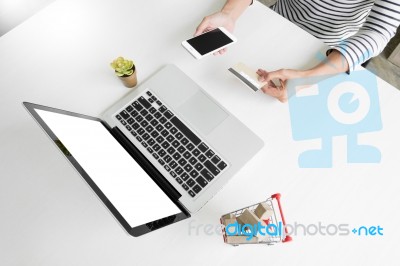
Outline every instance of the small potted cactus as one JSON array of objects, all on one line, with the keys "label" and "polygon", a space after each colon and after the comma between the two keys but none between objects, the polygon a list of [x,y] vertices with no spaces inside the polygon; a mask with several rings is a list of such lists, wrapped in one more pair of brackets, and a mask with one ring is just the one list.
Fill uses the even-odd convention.
[{"label": "small potted cactus", "polygon": [[111,67],[115,70],[115,74],[119,77],[125,86],[129,88],[136,86],[137,82],[137,78],[135,66],[133,62],[134,61],[124,59],[123,57],[119,57],[116,59],[111,63],[110,62]]}]

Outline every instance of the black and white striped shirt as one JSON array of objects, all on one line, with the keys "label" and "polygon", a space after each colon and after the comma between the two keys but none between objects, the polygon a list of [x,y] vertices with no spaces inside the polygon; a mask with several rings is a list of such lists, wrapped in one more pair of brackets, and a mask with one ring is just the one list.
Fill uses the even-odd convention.
[{"label": "black and white striped shirt", "polygon": [[339,51],[343,54],[349,64],[350,70],[354,70],[355,66],[364,62],[370,58],[379,54],[394,35],[400,23],[400,0],[280,0],[272,7],[275,11],[311,34],[325,42],[326,44]]}]

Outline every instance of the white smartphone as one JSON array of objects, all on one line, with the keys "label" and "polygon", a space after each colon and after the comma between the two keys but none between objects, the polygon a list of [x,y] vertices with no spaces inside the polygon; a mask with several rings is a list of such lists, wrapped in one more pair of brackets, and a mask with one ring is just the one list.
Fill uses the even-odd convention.
[{"label": "white smartphone", "polygon": [[182,42],[182,46],[191,54],[197,59],[199,59],[207,55],[215,52],[232,44],[236,42],[237,40],[232,34],[223,27],[220,27],[202,34]]}]

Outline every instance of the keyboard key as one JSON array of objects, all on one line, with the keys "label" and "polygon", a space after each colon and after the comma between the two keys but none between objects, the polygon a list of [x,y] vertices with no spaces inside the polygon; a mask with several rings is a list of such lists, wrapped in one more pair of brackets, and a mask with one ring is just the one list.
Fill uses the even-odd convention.
[{"label": "keyboard key", "polygon": [[[147,150],[151,153],[153,153],[153,149],[150,147],[148,147]],[[148,143],[147,142],[147,144],[148,144]]]},{"label": "keyboard key", "polygon": [[193,170],[193,168],[190,164],[186,164],[184,167],[184,170],[187,172],[189,172]]},{"label": "keyboard key", "polygon": [[182,133],[178,132],[175,136],[179,141],[183,136]]},{"label": "keyboard key", "polygon": [[177,150],[181,153],[185,152],[186,150],[187,149],[183,146],[180,146]]},{"label": "keyboard key", "polygon": [[171,145],[166,141],[165,140],[162,144],[162,146],[165,150],[166,149]]},{"label": "keyboard key", "polygon": [[188,194],[192,197],[195,197],[196,194],[191,190],[189,192],[188,190]]},{"label": "keyboard key", "polygon": [[148,126],[148,122],[145,120],[144,120],[139,124],[144,128]]},{"label": "keyboard key", "polygon": [[119,115],[116,115],[116,117],[119,121],[120,120],[123,118]]},{"label": "keyboard key", "polygon": [[220,172],[220,171],[213,163],[208,160],[205,163],[204,161],[204,166],[215,176],[219,174]]},{"label": "keyboard key", "polygon": [[218,164],[218,163],[221,159],[220,160],[219,156],[215,155],[211,160],[214,164]]},{"label": "keyboard key", "polygon": [[186,183],[189,187],[193,187],[196,183],[193,179],[190,178]]},{"label": "keyboard key", "polygon": [[165,165],[164,168],[169,172],[171,169],[168,165]]},{"label": "keyboard key", "polygon": [[131,131],[133,129],[128,125],[125,126],[127,130]]},{"label": "keyboard key", "polygon": [[175,169],[175,172],[179,175],[181,175],[183,173],[183,169],[179,166]]},{"label": "keyboard key", "polygon": [[158,99],[153,95],[151,98],[153,101],[157,101]]},{"label": "keyboard key", "polygon": [[186,148],[191,151],[196,147],[191,143],[190,143],[186,146]]},{"label": "keyboard key", "polygon": [[195,193],[198,193],[202,190],[200,186],[198,185],[196,185],[192,188]]},{"label": "keyboard key", "polygon": [[174,127],[173,126],[170,130],[170,133],[174,135],[179,131]]},{"label": "keyboard key", "polygon": [[177,151],[173,156],[173,157],[175,160],[179,160],[181,157],[181,156]]},{"label": "keyboard key", "polygon": [[148,140],[150,137],[151,136],[147,134],[149,133],[146,133],[142,135],[142,137],[144,140]]},{"label": "keyboard key", "polygon": [[122,125],[127,125],[127,123],[123,120],[120,121]]},{"label": "keyboard key", "polygon": [[130,113],[132,117],[135,117],[139,114],[138,111],[135,110]]},{"label": "keyboard key", "polygon": [[150,113],[153,114],[158,111],[153,107],[152,106],[149,110]]},{"label": "keyboard key", "polygon": [[127,105],[126,111],[130,112],[129,113],[133,111],[133,108],[130,104],[128,107]]},{"label": "keyboard key", "polygon": [[162,148],[157,144],[156,143],[153,147],[154,151],[156,151],[156,152],[160,150]]},{"label": "keyboard key", "polygon": [[174,141],[175,140],[173,136],[171,135],[170,135],[165,139],[168,139],[166,140],[170,142],[170,143]]},{"label": "keyboard key", "polygon": [[131,131],[131,134],[136,137],[137,135],[138,134],[134,131]]},{"label": "keyboard key", "polygon": [[160,123],[155,119],[153,119],[150,124],[155,127]]},{"label": "keyboard key", "polygon": [[136,130],[139,128],[140,128],[140,126],[136,121],[132,126],[133,129]]},{"label": "keyboard key", "polygon": [[162,104],[163,103],[159,100],[157,100],[156,102],[160,107]]},{"label": "keyboard key", "polygon": [[131,117],[126,121],[131,125],[136,122],[135,121],[132,117]]},{"label": "keyboard key", "polygon": [[223,161],[222,161],[218,164],[218,168],[221,170],[224,170],[222,169],[226,168],[227,164]]},{"label": "keyboard key", "polygon": [[157,161],[162,165],[166,164],[165,163],[164,160],[160,159]]},{"label": "keyboard key", "polygon": [[203,169],[200,173],[208,182],[212,181],[212,180],[214,177],[207,169]]},{"label": "keyboard key", "polygon": [[170,129],[172,126],[173,125],[169,122],[168,122],[164,124],[165,128]]},{"label": "keyboard key", "polygon": [[164,157],[166,155],[166,151],[162,149],[158,151],[158,155],[162,157]]},{"label": "keyboard key", "polygon": [[191,157],[191,153],[187,151],[182,155],[187,159],[189,159]]},{"label": "keyboard key", "polygon": [[156,138],[156,140],[159,144],[160,143],[164,142],[164,138],[161,136],[160,136]]},{"label": "keyboard key", "polygon": [[185,181],[190,177],[187,173],[183,173],[181,176],[181,178]]},{"label": "keyboard key", "polygon": [[148,91],[145,93],[149,96],[152,96],[152,93],[149,91]]},{"label": "keyboard key", "polygon": [[198,148],[199,148],[199,150],[203,152],[203,153],[207,151],[208,150],[208,146],[204,143],[201,143]]},{"label": "keyboard key", "polygon": [[182,158],[183,159],[181,159],[177,162],[182,166],[186,165],[187,161],[186,160]]},{"label": "keyboard key", "polygon": [[165,128],[160,124],[156,126],[156,130],[160,132]]},{"label": "keyboard key", "polygon": [[142,140],[143,139],[139,136],[137,136],[136,138],[140,143]]},{"label": "keyboard key", "polygon": [[150,133],[155,129],[153,127],[149,125],[149,126],[146,127],[146,131]]},{"label": "keyboard key", "polygon": [[183,182],[178,176],[175,180],[180,184],[184,183]]},{"label": "keyboard key", "polygon": [[165,117],[161,117],[159,120],[159,122],[163,124],[167,122],[168,121]]},{"label": "keyboard key", "polygon": [[153,118],[154,117],[150,114],[148,114],[145,118],[146,120],[150,122]]},{"label": "keyboard key", "polygon": [[175,116],[170,120],[172,124],[173,124],[189,139],[196,145],[200,144],[201,140],[183,123]]},{"label": "keyboard key", "polygon": [[167,109],[164,105],[162,106],[157,110],[161,113],[164,113]]},{"label": "keyboard key", "polygon": [[150,138],[152,139],[150,139],[146,142],[151,146],[152,146],[156,143],[154,139]]},{"label": "keyboard key", "polygon": [[196,178],[196,181],[200,186],[204,188],[208,183],[202,176],[198,176],[200,177]]},{"label": "keyboard key", "polygon": [[148,111],[146,109],[142,109],[144,110],[140,111],[140,114],[144,117],[148,115]]},{"label": "keyboard key", "polygon": [[157,138],[159,135],[159,133],[158,132],[154,130],[155,131],[152,131],[151,135],[153,138]]},{"label": "keyboard key", "polygon": [[202,161],[202,163],[207,159],[202,153],[198,158],[201,163]]},{"label": "keyboard key", "polygon": [[198,162],[195,166],[195,168],[198,172],[199,171],[203,169],[203,165],[199,163]]},{"label": "keyboard key", "polygon": [[197,171],[193,170],[190,172],[190,176],[194,178],[198,177],[199,175],[199,173]]},{"label": "keyboard key", "polygon": [[165,137],[170,134],[169,133],[165,128],[162,132],[161,130],[161,135]]},{"label": "keyboard key", "polygon": [[189,188],[188,185],[184,183],[183,185],[182,183],[182,187],[186,190],[190,189]]},{"label": "keyboard key", "polygon": [[201,152],[197,149],[196,149],[192,151],[193,155],[197,157]]},{"label": "keyboard key", "polygon": [[192,165],[194,165],[198,162],[196,158],[195,157],[191,157],[189,161]]},{"label": "keyboard key", "polygon": [[177,163],[175,161],[171,161],[169,164],[169,166],[173,169],[177,167]]},{"label": "keyboard key", "polygon": [[138,100],[143,106],[147,109],[151,107],[151,103],[146,100],[142,95]]},{"label": "keyboard key", "polygon": [[121,112],[120,113],[121,117],[125,119],[125,120],[129,118],[130,116],[128,112],[124,110]]},{"label": "keyboard key", "polygon": [[181,138],[181,142],[183,145],[187,145],[189,142],[189,140],[187,138],[183,138],[182,140]]},{"label": "keyboard key", "polygon": [[135,118],[137,122],[142,122],[144,118],[140,115],[139,115]]},{"label": "keyboard key", "polygon": [[180,143],[176,140],[175,140],[171,143],[172,145],[172,146],[176,148],[180,146]]},{"label": "keyboard key", "polygon": [[137,131],[139,135],[141,135],[146,132],[144,130],[143,128],[139,128]]},{"label": "keyboard key", "polygon": [[143,109],[143,105],[142,107],[141,105],[138,101],[134,101],[136,102],[133,102],[132,106],[138,111],[141,111]]},{"label": "keyboard key", "polygon": [[153,103],[155,101],[151,98],[150,98],[147,100],[151,103]]},{"label": "keyboard key", "polygon": [[153,156],[156,160],[159,159],[159,155],[155,153],[152,154]]},{"label": "keyboard key", "polygon": [[168,148],[167,152],[171,155],[175,153],[176,150],[172,147],[171,147],[169,148]]},{"label": "keyboard key", "polygon": [[167,154],[164,158],[164,160],[167,164],[168,163],[173,159],[168,155]]},{"label": "keyboard key", "polygon": [[204,154],[208,157],[207,158],[211,159],[209,158],[211,158],[216,154],[210,149]]},{"label": "keyboard key", "polygon": [[163,113],[163,115],[168,119],[170,119],[175,115],[170,111],[169,110]]},{"label": "keyboard key", "polygon": [[158,119],[163,115],[159,112],[156,112],[154,115],[155,118]]},{"label": "keyboard key", "polygon": [[143,147],[147,148],[148,146],[149,145],[145,142],[143,142],[141,143]]}]

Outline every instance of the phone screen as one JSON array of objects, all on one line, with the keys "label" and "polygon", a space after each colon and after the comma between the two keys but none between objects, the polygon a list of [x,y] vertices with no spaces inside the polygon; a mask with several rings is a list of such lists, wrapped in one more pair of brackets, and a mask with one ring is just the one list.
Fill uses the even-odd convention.
[{"label": "phone screen", "polygon": [[226,45],[233,42],[234,41],[230,38],[218,28],[188,40],[187,41],[199,54],[204,55],[208,53]]}]

